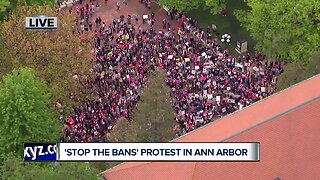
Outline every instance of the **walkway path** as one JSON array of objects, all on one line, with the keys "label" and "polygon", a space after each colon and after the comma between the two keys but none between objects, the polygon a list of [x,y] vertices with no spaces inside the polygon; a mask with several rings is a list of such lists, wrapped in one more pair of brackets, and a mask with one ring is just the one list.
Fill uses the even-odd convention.
[{"label": "walkway path", "polygon": [[[126,17],[129,15],[133,16],[138,14],[139,18],[139,25],[146,26],[146,25],[142,25],[142,15],[146,14],[150,15],[153,11],[155,14],[155,20],[156,18],[155,28],[158,30],[162,29],[162,20],[165,19],[170,23],[173,28],[176,28],[179,22],[175,21],[169,20],[170,18],[171,17],[167,16],[167,12],[157,4],[156,3],[152,3],[151,8],[150,10],[145,7],[144,4],[140,3],[140,0],[128,0],[128,5],[124,5],[123,0],[119,1],[121,2],[120,11],[117,11],[116,5],[118,1],[119,0],[110,0],[106,3],[105,4],[105,0],[97,0],[93,1],[95,4],[99,3],[100,7],[96,7],[95,12],[92,18],[90,19],[94,21],[97,17],[101,17],[102,21],[107,25],[108,25],[112,22],[114,18],[117,18],[123,15]],[[77,6],[82,7],[86,5],[86,3],[90,4],[92,3],[88,0],[83,0],[85,1],[81,4],[78,2],[73,5],[72,7],[74,10]]]}]

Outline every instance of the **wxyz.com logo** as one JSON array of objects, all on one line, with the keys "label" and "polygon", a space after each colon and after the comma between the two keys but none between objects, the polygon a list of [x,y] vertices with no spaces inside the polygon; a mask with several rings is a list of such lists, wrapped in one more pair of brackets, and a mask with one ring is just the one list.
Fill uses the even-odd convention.
[{"label": "wxyz.com logo", "polygon": [[36,146],[28,146],[24,148],[24,159],[28,159],[35,160],[40,156],[46,156],[56,154],[57,149],[56,145],[48,145],[44,146],[38,145]]}]

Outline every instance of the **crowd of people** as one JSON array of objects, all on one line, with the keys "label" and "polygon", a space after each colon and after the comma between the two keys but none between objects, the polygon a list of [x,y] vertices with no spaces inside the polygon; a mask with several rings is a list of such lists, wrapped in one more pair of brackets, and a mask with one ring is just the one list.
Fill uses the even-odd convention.
[{"label": "crowd of people", "polygon": [[[176,112],[176,121],[179,127],[174,130],[177,135],[182,135],[218,118],[227,114],[233,112],[268,96],[274,92],[278,75],[283,71],[280,62],[268,62],[263,54],[253,55],[248,54],[237,57],[230,56],[228,49],[224,49],[218,44],[218,40],[212,37],[212,33],[210,29],[205,30],[198,27],[196,21],[176,11],[169,11],[168,16],[178,21],[179,26],[173,29],[167,19],[163,19],[162,29],[155,29],[154,24],[154,12],[149,17],[147,26],[138,23],[138,15],[121,16],[113,20],[111,24],[106,24],[99,17],[95,20],[96,30],[92,30],[95,35],[94,55],[95,61],[94,67],[95,79],[87,82],[85,88],[92,89],[96,94],[95,100],[86,102],[80,107],[74,107],[72,115],[67,120],[62,140],[68,142],[100,142],[105,141],[107,135],[118,122],[122,118],[132,121],[132,113],[151,74],[161,68],[165,70],[167,75],[166,83],[170,88],[170,95],[172,99],[172,105]],[[89,16],[82,15],[81,9],[78,13],[83,26],[90,26]],[[90,12],[90,7],[86,6],[82,11]],[[142,3],[150,1],[141,1]]]}]

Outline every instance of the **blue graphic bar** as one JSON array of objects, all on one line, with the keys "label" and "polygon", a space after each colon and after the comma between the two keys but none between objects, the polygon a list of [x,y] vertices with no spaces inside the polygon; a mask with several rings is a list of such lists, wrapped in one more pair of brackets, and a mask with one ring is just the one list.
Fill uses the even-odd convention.
[{"label": "blue graphic bar", "polygon": [[56,161],[57,159],[57,144],[55,143],[24,143],[24,161]]}]

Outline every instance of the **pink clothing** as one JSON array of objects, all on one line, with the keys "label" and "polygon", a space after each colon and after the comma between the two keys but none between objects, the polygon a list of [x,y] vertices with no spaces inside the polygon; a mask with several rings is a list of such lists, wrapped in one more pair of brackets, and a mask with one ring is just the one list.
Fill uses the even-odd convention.
[{"label": "pink clothing", "polygon": [[199,78],[202,80],[200,81],[206,81],[207,79],[207,78],[203,76],[204,77]]}]

